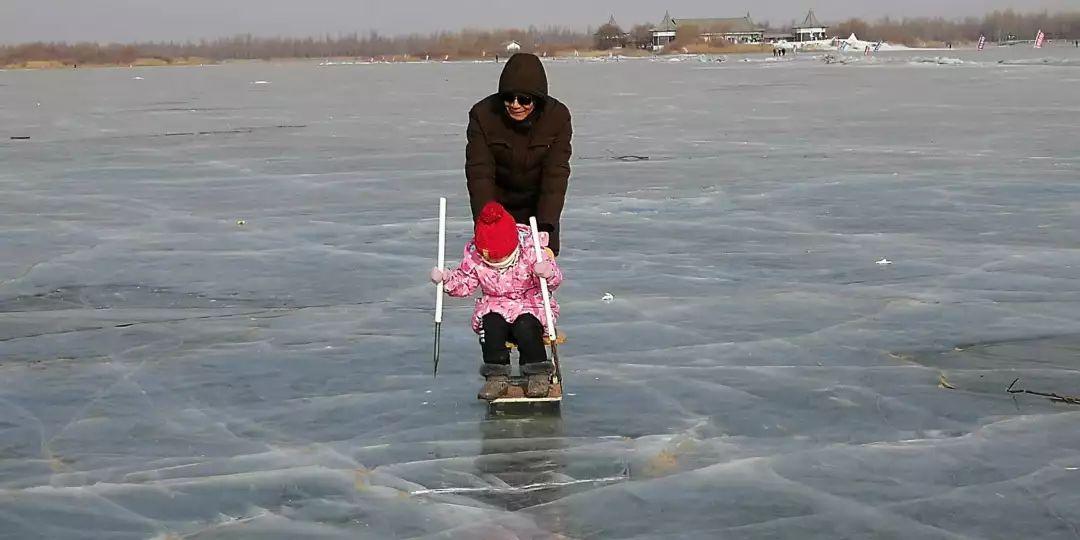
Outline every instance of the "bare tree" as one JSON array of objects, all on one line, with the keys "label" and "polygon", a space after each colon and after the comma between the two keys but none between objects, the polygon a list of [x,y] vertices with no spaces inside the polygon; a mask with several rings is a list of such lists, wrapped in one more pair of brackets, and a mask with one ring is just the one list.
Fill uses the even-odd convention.
[{"label": "bare tree", "polygon": [[608,50],[618,47],[624,47],[628,40],[628,34],[624,32],[620,26],[614,20],[614,16],[608,22],[599,27],[594,35],[595,43],[595,48],[599,50]]},{"label": "bare tree", "polygon": [[652,41],[652,37],[651,30],[653,25],[647,23],[633,26],[628,37],[628,44],[632,45],[637,48],[641,49],[650,48]]}]

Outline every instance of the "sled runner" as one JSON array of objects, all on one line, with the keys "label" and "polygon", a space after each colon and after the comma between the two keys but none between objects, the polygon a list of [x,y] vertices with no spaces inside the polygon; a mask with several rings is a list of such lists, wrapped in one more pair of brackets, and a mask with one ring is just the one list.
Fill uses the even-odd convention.
[{"label": "sled runner", "polygon": [[527,378],[521,377],[511,378],[511,385],[506,395],[502,397],[489,402],[491,406],[496,406],[506,404],[549,403],[557,405],[561,403],[563,395],[561,382],[552,384],[549,391],[548,395],[544,397],[532,398],[526,396],[524,388],[527,383]]}]

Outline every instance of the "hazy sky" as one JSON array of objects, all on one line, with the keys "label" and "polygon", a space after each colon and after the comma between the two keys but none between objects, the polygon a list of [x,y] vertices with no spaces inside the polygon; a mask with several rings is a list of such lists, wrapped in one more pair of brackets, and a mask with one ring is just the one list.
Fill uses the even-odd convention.
[{"label": "hazy sky", "polygon": [[602,25],[612,13],[625,28],[639,22],[657,22],[667,9],[676,17],[718,17],[743,15],[749,11],[755,20],[780,24],[804,17],[808,8],[813,7],[821,20],[834,21],[854,16],[865,17],[938,15],[948,17],[979,15],[994,9],[1011,7],[1020,10],[1080,10],[1080,0],[774,0],[765,2],[750,0],[547,0],[543,1],[441,0],[0,0],[0,42],[9,43],[42,40],[130,41],[135,40],[179,40],[220,37],[246,32],[263,36],[303,36],[374,30],[387,34],[479,27],[545,25],[551,24],[579,28]]}]

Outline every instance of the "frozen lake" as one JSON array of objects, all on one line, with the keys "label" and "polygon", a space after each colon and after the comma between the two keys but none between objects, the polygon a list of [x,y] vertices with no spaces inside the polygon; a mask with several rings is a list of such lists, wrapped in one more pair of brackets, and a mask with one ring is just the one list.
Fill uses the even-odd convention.
[{"label": "frozen lake", "polygon": [[336,65],[251,63],[189,68],[0,72],[0,539],[422,538],[1002,538],[1072,539],[1080,535],[1080,408],[1005,388],[1080,395],[1080,49],[1060,47],[890,53],[830,66],[811,53],[781,62],[766,56],[678,61],[549,62],[552,91],[575,113],[574,170],[563,225],[562,327],[571,340],[560,348],[569,395],[560,415],[492,416],[476,398],[480,349],[468,326],[469,302],[448,301],[439,378],[431,376],[433,288],[425,279],[435,257],[437,197],[449,197],[448,257],[456,258],[471,229],[462,168],[467,108],[495,88],[501,64]]}]

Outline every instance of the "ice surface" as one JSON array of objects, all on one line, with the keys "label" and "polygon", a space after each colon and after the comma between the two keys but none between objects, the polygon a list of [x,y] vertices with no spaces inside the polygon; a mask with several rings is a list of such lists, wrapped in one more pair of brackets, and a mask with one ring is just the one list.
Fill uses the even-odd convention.
[{"label": "ice surface", "polygon": [[1080,408],[1004,391],[1012,380],[1030,390],[1080,395],[1080,153],[1079,50],[1015,48],[930,53],[959,61],[923,63],[927,52],[885,53],[847,64],[825,64],[818,53],[782,60],[732,56],[727,61],[549,61],[552,92],[571,105],[575,121],[574,174],[564,222],[562,348],[568,395],[561,415],[492,416],[476,401],[478,346],[467,326],[468,302],[448,301],[439,379],[431,374],[432,290],[425,276],[434,261],[438,196],[449,196],[448,253],[459,250],[470,229],[462,169],[466,108],[494,88],[501,65],[470,63],[320,65],[301,63],[0,73],[0,522],[1,538],[1076,538],[1080,531]]}]

